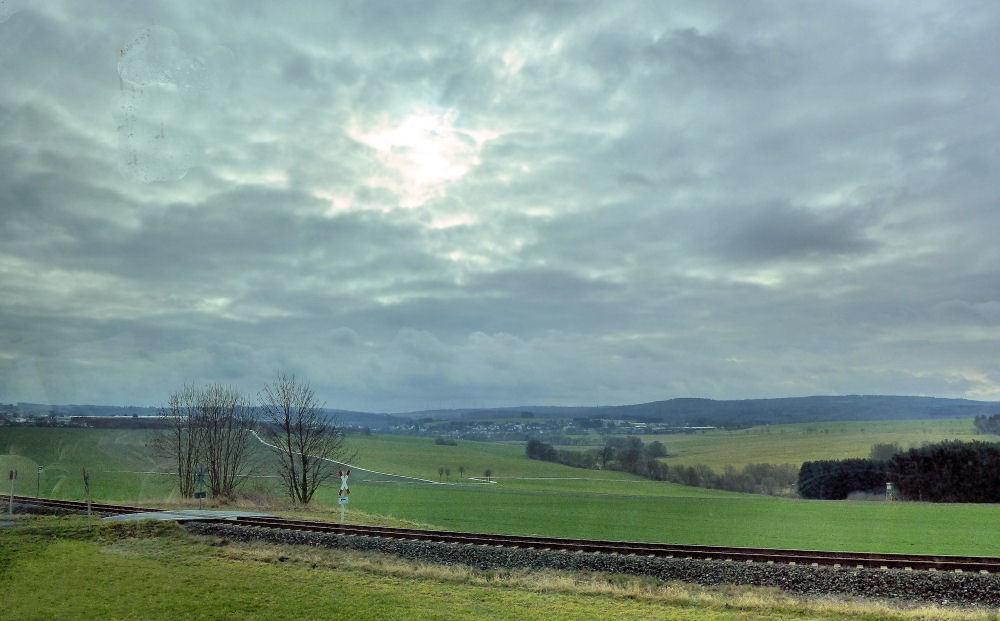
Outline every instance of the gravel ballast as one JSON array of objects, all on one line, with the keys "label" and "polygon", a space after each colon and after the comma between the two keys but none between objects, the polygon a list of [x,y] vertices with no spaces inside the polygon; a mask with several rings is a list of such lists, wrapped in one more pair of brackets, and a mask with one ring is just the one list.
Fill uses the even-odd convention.
[{"label": "gravel ballast", "polygon": [[988,574],[813,566],[595,554],[409,540],[190,522],[184,526],[192,533],[215,536],[238,542],[263,542],[380,552],[412,560],[448,564],[462,564],[485,570],[508,568],[520,568],[589,571],[651,576],[666,581],[680,581],[708,586],[730,584],[776,587],[791,593],[807,595],[839,594],[871,598],[931,602],[941,604],[966,604],[1000,606],[1000,575]]}]

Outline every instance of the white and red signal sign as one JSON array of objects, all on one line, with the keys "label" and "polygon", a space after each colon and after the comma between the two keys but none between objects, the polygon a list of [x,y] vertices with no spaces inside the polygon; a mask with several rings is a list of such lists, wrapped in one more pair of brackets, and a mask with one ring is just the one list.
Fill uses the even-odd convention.
[{"label": "white and red signal sign", "polygon": [[348,478],[350,474],[350,469],[346,473],[342,470],[338,472],[341,479],[341,487],[338,493],[338,504],[343,505],[348,504],[350,491],[348,485]]}]

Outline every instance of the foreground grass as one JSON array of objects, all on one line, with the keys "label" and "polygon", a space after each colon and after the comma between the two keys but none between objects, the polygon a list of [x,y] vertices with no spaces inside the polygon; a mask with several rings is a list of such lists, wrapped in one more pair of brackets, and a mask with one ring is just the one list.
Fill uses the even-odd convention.
[{"label": "foreground grass", "polygon": [[583,573],[476,570],[461,566],[442,566],[406,561],[383,555],[310,548],[255,544],[239,545],[212,538],[193,538],[173,524],[153,522],[116,524],[88,528],[85,518],[21,518],[0,532],[0,590],[5,596],[0,619],[241,619],[245,618],[422,619],[975,619],[993,618],[985,610],[899,607],[860,601],[798,599],[775,590],[744,587],[704,588],[680,584],[667,584],[646,578]]}]

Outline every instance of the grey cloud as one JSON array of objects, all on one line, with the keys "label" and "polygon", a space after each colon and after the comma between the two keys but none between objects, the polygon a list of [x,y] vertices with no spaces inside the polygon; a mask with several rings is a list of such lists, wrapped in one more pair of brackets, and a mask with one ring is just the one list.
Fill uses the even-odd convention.
[{"label": "grey cloud", "polygon": [[661,64],[669,67],[669,72],[697,82],[707,81],[726,90],[741,88],[755,90],[775,87],[793,76],[794,60],[787,49],[767,47],[753,41],[737,41],[727,34],[701,32],[696,28],[684,28],[662,35],[642,50],[642,60],[653,66]]},{"label": "grey cloud", "polygon": [[710,249],[732,260],[766,261],[770,260],[822,258],[829,256],[850,255],[872,252],[878,248],[878,242],[866,235],[866,226],[870,224],[870,215],[840,209],[833,213],[822,213],[786,205],[770,205],[759,207],[736,207],[706,216],[719,218],[711,223],[718,231],[718,238],[709,242]]},{"label": "grey cloud", "polygon": [[307,87],[314,86],[317,82],[311,59],[305,56],[299,55],[293,58],[284,64],[282,71],[282,76],[286,82],[294,85]]},{"label": "grey cloud", "polygon": [[329,334],[328,338],[336,345],[342,347],[355,347],[361,344],[360,336],[353,329],[341,327],[334,330]]},{"label": "grey cloud", "polygon": [[1000,301],[994,300],[983,302],[972,302],[964,300],[948,300],[935,305],[928,311],[935,316],[950,322],[958,321],[963,323],[967,322],[980,325],[995,325],[1000,324]]}]

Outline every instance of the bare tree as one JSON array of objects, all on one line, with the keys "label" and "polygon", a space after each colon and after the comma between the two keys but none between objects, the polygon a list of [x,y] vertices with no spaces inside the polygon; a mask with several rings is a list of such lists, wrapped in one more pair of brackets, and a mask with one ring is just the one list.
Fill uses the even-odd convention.
[{"label": "bare tree", "polygon": [[274,447],[279,460],[279,472],[293,501],[303,504],[309,503],[319,485],[335,473],[342,463],[350,459],[344,443],[344,433],[334,420],[323,412],[323,404],[319,403],[308,383],[297,380],[294,375],[279,373],[275,380],[259,393],[264,440]]},{"label": "bare tree", "polygon": [[185,385],[181,390],[170,395],[165,406],[160,408],[159,415],[161,422],[161,429],[153,436],[152,445],[154,452],[164,457],[169,457],[176,466],[181,497],[192,497],[195,491],[196,469],[201,456],[200,412],[198,391],[194,386]]},{"label": "bare tree", "polygon": [[215,384],[202,389],[200,396],[201,429],[203,436],[203,461],[207,471],[209,488],[213,497],[232,497],[237,486],[253,472],[249,459],[252,431],[255,425],[254,407],[247,397],[234,388]]},{"label": "bare tree", "polygon": [[198,466],[205,466],[208,476],[208,485],[213,497],[232,496],[236,487],[252,473],[250,462],[251,435],[255,422],[253,407],[248,398],[232,387],[213,384],[201,389],[187,385],[169,396],[166,406],[160,409],[161,429],[154,437],[152,443],[156,453],[170,458],[176,466],[181,497],[194,496]]}]

